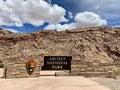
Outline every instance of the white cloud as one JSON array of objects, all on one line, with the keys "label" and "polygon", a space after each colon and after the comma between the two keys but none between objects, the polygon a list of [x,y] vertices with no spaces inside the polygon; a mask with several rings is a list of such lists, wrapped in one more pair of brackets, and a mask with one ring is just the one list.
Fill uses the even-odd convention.
[{"label": "white cloud", "polygon": [[58,24],[50,24],[43,29],[46,30],[55,30],[59,31],[64,30],[68,30],[75,29],[76,28],[76,24],[75,23],[71,23],[69,24],[62,24],[64,25]]},{"label": "white cloud", "polygon": [[55,24],[51,24],[47,25],[44,29],[45,30],[55,30],[56,28]]},{"label": "white cloud", "polygon": [[98,15],[92,12],[82,12],[84,13],[79,13],[75,16],[74,20],[75,22],[69,24],[65,24],[61,25],[62,24],[55,24],[57,25],[53,24],[50,24],[43,29],[47,30],[58,30],[59,31],[69,29],[69,30],[81,27],[85,27],[96,26],[107,25],[107,21],[103,19]]},{"label": "white cloud", "polygon": [[65,22],[68,20],[64,17],[65,15],[66,10],[63,8],[55,4],[53,6],[45,1],[43,0],[26,0],[28,1],[20,0],[8,0],[2,5],[0,5],[0,25],[12,26],[16,26],[18,27],[23,26],[23,24],[27,23],[31,24],[35,26],[39,26],[43,24],[45,22],[47,22],[53,24],[61,22]]},{"label": "white cloud", "polygon": [[89,26],[96,26],[107,25],[107,21],[104,19],[103,19],[98,15],[92,12],[84,12],[82,13],[78,13],[75,17],[75,21],[79,28],[79,26],[83,26],[81,27]]},{"label": "white cloud", "polygon": [[[87,11],[85,10],[89,11],[99,14],[100,16],[106,19],[107,19],[107,20],[110,26],[111,24],[112,26],[118,24],[118,23],[120,19],[120,2],[119,4],[120,0],[108,0],[110,1],[106,0],[78,0],[77,3],[74,1],[73,1],[77,6],[77,8],[80,8],[82,7],[82,10]],[[75,9],[77,10],[79,9]]]},{"label": "white cloud", "polygon": [[120,25],[115,25],[117,26],[113,26],[113,28],[116,27],[120,27]]},{"label": "white cloud", "polygon": [[14,29],[8,28],[4,28],[2,29],[6,30],[16,33],[20,33],[20,32]]},{"label": "white cloud", "polygon": [[72,13],[70,12],[68,12],[68,15],[71,20],[73,17]]}]

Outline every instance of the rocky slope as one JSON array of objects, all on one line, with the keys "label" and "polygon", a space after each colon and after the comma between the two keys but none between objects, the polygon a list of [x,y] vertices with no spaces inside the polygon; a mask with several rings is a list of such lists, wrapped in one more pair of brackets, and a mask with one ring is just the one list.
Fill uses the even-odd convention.
[{"label": "rocky slope", "polygon": [[81,28],[73,30],[68,30],[59,32],[50,30],[51,31],[40,31],[28,34],[18,34],[14,33],[1,29],[0,30],[0,60],[4,62],[2,63],[12,62],[10,61],[25,60],[23,59],[27,57],[31,58],[35,58],[40,59],[42,55],[43,56],[52,55],[68,56],[72,56],[73,58],[73,60],[81,60],[93,62],[112,63],[119,63],[120,61],[120,28],[100,27],[90,27],[86,28]]}]

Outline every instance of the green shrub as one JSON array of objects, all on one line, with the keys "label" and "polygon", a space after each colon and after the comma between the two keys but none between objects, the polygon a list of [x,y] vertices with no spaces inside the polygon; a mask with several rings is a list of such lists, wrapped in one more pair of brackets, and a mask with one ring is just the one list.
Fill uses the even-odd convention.
[{"label": "green shrub", "polygon": [[0,68],[4,68],[4,64],[0,63]]},{"label": "green shrub", "polygon": [[116,65],[115,67],[114,65],[113,72],[113,78],[115,79],[120,76],[120,65]]}]

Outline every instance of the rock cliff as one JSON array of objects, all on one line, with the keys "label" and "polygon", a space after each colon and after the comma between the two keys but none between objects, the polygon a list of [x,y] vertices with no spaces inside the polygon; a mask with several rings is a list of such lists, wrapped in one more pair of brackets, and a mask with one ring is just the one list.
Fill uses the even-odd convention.
[{"label": "rock cliff", "polygon": [[96,60],[102,62],[115,62],[119,63],[120,59],[120,28],[101,27],[91,27],[87,28],[81,28],[73,30],[68,30],[59,32],[50,30],[51,31],[40,31],[28,34],[20,34],[12,33],[12,32],[1,29],[0,30],[0,60],[4,62],[9,62],[9,58],[17,58],[30,56],[31,57],[38,57],[41,55],[68,55],[73,56],[73,59],[76,60],[81,60],[94,61]]}]

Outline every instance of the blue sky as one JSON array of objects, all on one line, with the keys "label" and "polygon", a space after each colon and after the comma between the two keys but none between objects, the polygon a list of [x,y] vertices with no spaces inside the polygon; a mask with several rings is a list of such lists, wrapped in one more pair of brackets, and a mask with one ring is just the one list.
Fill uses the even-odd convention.
[{"label": "blue sky", "polygon": [[116,26],[120,26],[120,4],[118,0],[25,0],[9,0],[3,1],[5,0],[0,0],[0,27],[17,33],[25,33],[34,32],[40,30],[55,30],[59,31],[68,29],[69,30],[81,27],[100,26],[110,26],[114,27]]}]

